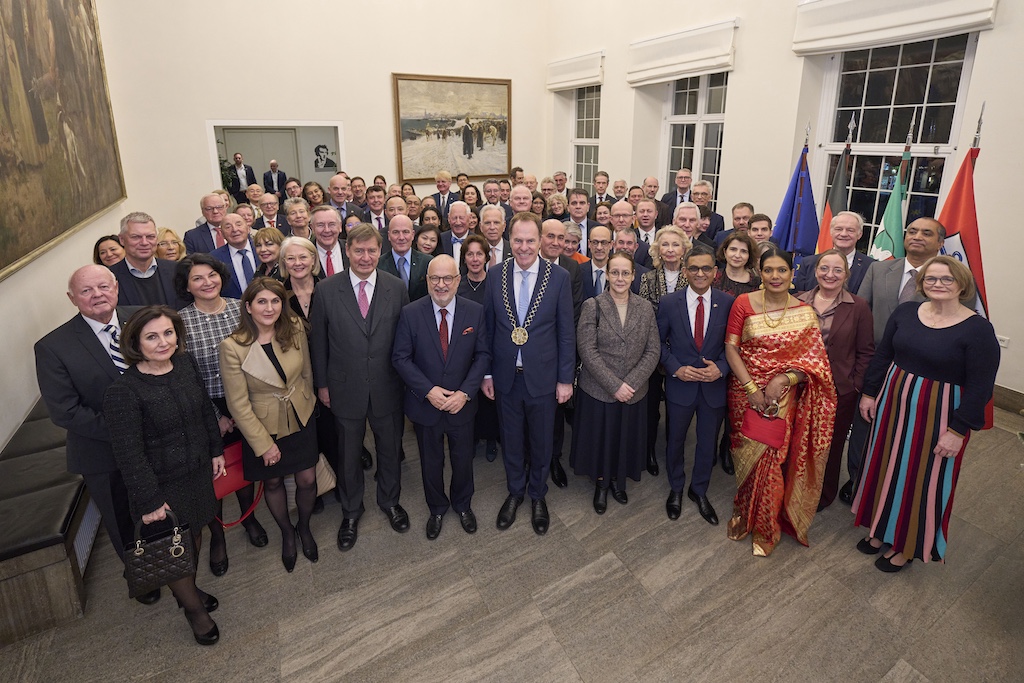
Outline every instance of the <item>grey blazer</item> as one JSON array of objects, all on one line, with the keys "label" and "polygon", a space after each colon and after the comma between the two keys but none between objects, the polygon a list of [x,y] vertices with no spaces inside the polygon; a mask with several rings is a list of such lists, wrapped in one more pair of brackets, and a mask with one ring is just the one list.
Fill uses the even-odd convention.
[{"label": "grey blazer", "polygon": [[[857,293],[871,306],[873,321],[874,339],[876,346],[881,342],[888,321],[899,302],[900,286],[902,281],[906,258],[872,262]],[[922,295],[915,294],[913,301],[926,301]]]},{"label": "grey blazer", "polygon": [[[582,364],[578,386],[590,396],[605,403],[617,402],[614,395],[623,382],[637,390],[629,404],[638,403],[647,394],[649,378],[659,363],[661,350],[659,331],[653,309],[649,302],[637,295],[630,293],[627,309],[625,327],[620,321],[618,310],[609,292],[605,292],[584,302],[577,330],[577,345]],[[600,321],[597,321],[596,310],[600,305]]]}]

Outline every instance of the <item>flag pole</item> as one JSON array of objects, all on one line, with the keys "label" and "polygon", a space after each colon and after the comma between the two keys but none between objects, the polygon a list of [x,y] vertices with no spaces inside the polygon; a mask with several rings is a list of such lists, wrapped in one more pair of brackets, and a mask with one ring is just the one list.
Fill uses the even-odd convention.
[{"label": "flag pole", "polygon": [[805,139],[803,149],[801,153],[799,181],[794,226],[794,230],[791,241],[794,246],[798,243],[799,234],[803,192],[805,179],[803,174],[807,171],[806,162],[806,156],[811,128],[810,120],[809,119],[805,129]]},{"label": "flag pole", "polygon": [[981,130],[983,122],[983,117],[985,106],[985,102],[983,101],[977,124],[976,132],[973,139],[972,148],[976,148],[980,147]]},{"label": "flag pole", "polygon": [[[904,152],[905,155],[910,152],[916,120],[917,107],[914,107],[912,118],[906,138]],[[896,180],[902,187],[904,173],[908,165],[905,159],[901,159],[900,165],[898,171]],[[875,228],[872,233],[871,244],[874,244],[878,234],[878,231],[881,226],[875,226]]]}]

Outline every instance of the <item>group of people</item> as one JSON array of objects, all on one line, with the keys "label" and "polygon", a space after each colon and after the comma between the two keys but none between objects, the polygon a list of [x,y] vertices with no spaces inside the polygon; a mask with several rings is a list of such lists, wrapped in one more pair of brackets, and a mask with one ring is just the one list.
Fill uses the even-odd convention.
[{"label": "group of people", "polygon": [[[974,312],[975,284],[962,263],[938,254],[946,231],[934,218],[917,219],[906,229],[906,258],[876,263],[856,250],[864,222],[856,213],[840,212],[829,227],[835,248],[797,263],[770,240],[771,220],[743,201],[732,208],[732,227],[709,208],[714,187],[681,169],[674,189],[660,198],[654,177],[633,189],[599,171],[592,194],[567,187],[564,172],[540,181],[542,204],[535,197],[536,178],[516,167],[508,180],[484,182],[483,199],[464,175],[436,174],[437,193],[420,200],[411,188],[337,174],[308,194],[296,179],[282,179],[283,213],[275,190],[255,198],[259,214],[252,222],[226,192],[205,195],[196,227],[171,240],[145,212],[125,215],[119,235],[97,241],[93,264],[72,273],[67,294],[81,312],[35,345],[40,389],[54,422],[68,429],[68,468],[83,475],[117,553],[132,539],[134,522],[163,525],[170,510],[200,540],[202,527],[211,527],[210,569],[216,576],[228,571],[228,555],[212,480],[225,474],[224,446],[241,439],[244,478],[264,485],[267,508],[280,530],[282,566],[293,572],[299,548],[311,563],[320,558],[309,520],[323,505],[315,471],[322,461],[336,473],[342,514],[336,542],[343,552],[356,546],[364,503],[364,476],[375,467],[375,502],[397,533],[411,528],[401,501],[404,420],[412,422],[427,506],[426,536],[436,540],[450,508],[467,534],[478,530],[472,505],[474,456],[502,457],[509,492],[495,519],[498,530],[509,529],[529,495],[531,527],[541,536],[549,530],[548,483],[568,485],[562,454],[566,424],[572,429],[568,467],[594,484],[594,512],[606,514],[608,497],[627,505],[627,480],[661,473],[656,445],[662,413],[666,431],[667,517],[680,518],[684,491],[708,524],[720,524],[707,492],[716,461],[738,486],[726,531],[734,541],[750,536],[754,555],[769,556],[785,532],[806,546],[814,514],[840,497],[868,532],[857,545],[882,571],[897,572],[910,561],[944,559],[953,491],[970,432],[982,428],[1000,357],[992,326]],[[197,588],[193,577],[170,584],[198,643],[216,643],[215,598]],[[252,513],[243,521],[250,544],[267,546],[267,533]],[[251,484],[235,492],[243,512],[254,507]],[[842,454],[851,428],[847,483],[840,488]],[[294,522],[283,481],[295,479]],[[367,423],[374,435],[375,455],[363,446]],[[137,598],[146,604],[159,600],[160,590]],[[445,487],[445,443],[452,472]],[[696,444],[685,444],[695,418]]]}]

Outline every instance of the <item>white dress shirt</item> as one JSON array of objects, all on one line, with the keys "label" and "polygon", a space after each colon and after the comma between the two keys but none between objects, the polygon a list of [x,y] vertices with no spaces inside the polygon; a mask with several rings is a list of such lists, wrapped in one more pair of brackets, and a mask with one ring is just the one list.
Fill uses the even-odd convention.
[{"label": "white dress shirt", "polygon": [[689,319],[689,325],[691,330],[696,340],[696,319],[697,303],[698,299],[704,299],[704,314],[703,329],[704,337],[706,338],[709,323],[711,308],[711,287],[702,295],[697,295],[691,287],[686,287],[686,294]]},{"label": "white dress shirt", "polygon": [[102,345],[104,350],[109,354],[110,345],[112,340],[111,334],[104,330],[107,324],[113,325],[119,336],[121,332],[121,326],[119,322],[116,310],[113,312],[109,323],[104,323],[88,317],[84,315],[81,316],[85,320],[99,340]]},{"label": "white dress shirt", "polygon": [[[372,304],[373,297],[375,289],[377,277],[377,272],[375,269],[366,280],[367,284],[365,290],[366,295],[369,303]],[[359,292],[359,283],[363,281],[349,268],[350,281],[358,304]]]},{"label": "white dress shirt", "polygon": [[229,245],[229,252],[233,271],[242,290],[244,291],[246,287],[246,281],[241,261],[242,258],[248,258],[252,267],[252,271],[255,277],[256,264],[253,251],[250,244],[244,247],[247,252],[245,256],[240,256],[241,250]]},{"label": "white dress shirt", "polygon": [[[453,327],[452,321],[454,319],[456,307],[456,298],[453,298],[449,304],[443,308],[447,311],[446,318],[448,329],[448,342],[451,343]],[[432,299],[431,304],[434,312],[435,324],[440,332],[441,317],[440,312],[441,308]]]},{"label": "white dress shirt", "polygon": [[[336,242],[331,250],[332,263],[335,274],[340,273],[344,268],[340,243]],[[327,250],[317,242],[316,246],[321,267],[321,272],[325,277],[327,274]]]}]

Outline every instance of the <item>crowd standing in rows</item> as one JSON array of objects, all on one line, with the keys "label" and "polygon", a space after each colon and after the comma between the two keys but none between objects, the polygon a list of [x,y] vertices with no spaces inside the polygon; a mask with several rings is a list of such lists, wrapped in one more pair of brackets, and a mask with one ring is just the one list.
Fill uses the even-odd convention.
[{"label": "crowd standing in rows", "polygon": [[[320,559],[309,518],[324,507],[315,472],[320,456],[335,473],[341,512],[337,546],[349,552],[358,542],[366,476],[372,469],[376,503],[397,533],[410,529],[410,516],[401,504],[404,420],[413,424],[428,512],[424,533],[438,539],[450,507],[467,534],[479,528],[472,504],[474,455],[502,459],[509,494],[495,516],[498,530],[511,527],[528,495],[531,526],[539,536],[549,529],[548,482],[567,487],[562,450],[566,425],[572,430],[569,469],[593,482],[595,513],[606,514],[608,497],[627,505],[627,480],[667,472],[666,514],[672,521],[682,516],[684,492],[709,525],[720,524],[707,492],[716,462],[736,480],[737,491],[726,529],[730,539],[750,538],[754,555],[769,556],[785,532],[806,546],[814,514],[840,498],[868,533],[856,546],[886,572],[945,557],[949,512],[966,442],[982,426],[1000,357],[992,326],[973,311],[974,281],[958,260],[938,256],[946,229],[932,218],[918,218],[906,229],[906,258],[878,263],[855,249],[865,230],[860,215],[840,211],[828,227],[835,247],[800,264],[771,241],[772,220],[745,201],[732,206],[731,225],[711,208],[715,187],[682,168],[665,194],[653,176],[634,186],[598,171],[591,192],[568,186],[565,172],[539,179],[521,170],[473,185],[465,174],[436,173],[436,193],[420,199],[413,186],[336,173],[326,186],[287,177],[273,161],[261,184],[237,153],[232,187],[202,196],[195,226],[180,235],[139,211],[123,217],[120,233],[98,239],[91,264],[71,274],[67,295],[81,313],[36,343],[39,386],[54,422],[68,429],[68,468],[83,475],[116,552],[122,556],[136,520],[160,526],[170,510],[199,537],[207,524],[212,532],[209,568],[218,577],[229,569],[220,510],[211,481],[225,473],[224,447],[241,439],[245,479],[263,482],[268,509],[280,532],[282,564],[291,573],[299,546],[310,563]],[[169,585],[200,644],[216,643],[220,633],[209,615],[219,603],[189,578]],[[264,547],[270,539],[253,514],[244,521],[249,543]],[[839,487],[841,458],[851,425],[847,484]],[[297,520],[293,522],[283,484],[294,476]],[[243,512],[253,504],[251,485],[236,492]],[[663,411],[667,445],[663,455],[655,448]],[[363,447],[366,425],[374,432],[375,454]],[[696,418],[696,444],[687,449],[687,432]],[[451,467],[449,488],[444,481],[446,441]],[[148,605],[159,599],[160,590],[137,598]]]}]

